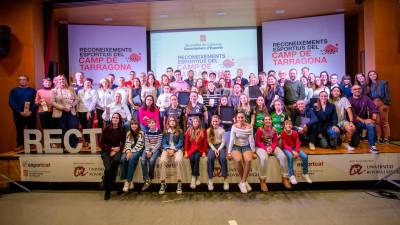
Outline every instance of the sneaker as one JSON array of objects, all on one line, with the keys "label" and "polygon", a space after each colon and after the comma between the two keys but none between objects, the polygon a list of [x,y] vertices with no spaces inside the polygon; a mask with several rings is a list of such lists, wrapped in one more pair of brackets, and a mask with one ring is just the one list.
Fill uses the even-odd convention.
[{"label": "sneaker", "polygon": [[161,195],[164,194],[167,186],[165,183],[161,183],[160,189],[158,193]]},{"label": "sneaker", "polygon": [[178,194],[182,194],[182,183],[180,182],[177,183],[177,188],[176,193]]},{"label": "sneaker", "polygon": [[303,174],[303,177],[307,183],[311,184],[312,182],[312,181],[309,175],[307,174]]},{"label": "sneaker", "polygon": [[129,183],[130,182],[126,181],[124,183],[123,190],[122,188],[123,192],[128,192],[129,190]]},{"label": "sneaker", "polygon": [[190,186],[191,189],[195,189],[196,187],[196,177],[194,176],[192,176]]},{"label": "sneaker", "polygon": [[295,175],[294,177],[293,175],[289,177],[290,183],[294,185],[297,184],[297,179],[296,181]]},{"label": "sneaker", "polygon": [[374,154],[379,154],[379,152],[377,148],[375,147],[377,146],[371,146],[369,149],[370,152]]},{"label": "sneaker", "polygon": [[209,191],[213,191],[214,187],[212,179],[209,179],[208,182],[208,189]]},{"label": "sneaker", "polygon": [[224,180],[223,189],[226,191],[230,190],[229,189],[229,184],[227,180],[226,179]]},{"label": "sneaker", "polygon": [[147,181],[145,181],[145,182],[141,190],[141,191],[145,191],[146,189],[150,187],[151,183],[151,181],[149,180]]},{"label": "sneaker", "polygon": [[390,144],[390,141],[387,139],[383,139],[382,142],[382,144]]},{"label": "sneaker", "polygon": [[196,186],[199,186],[201,183],[198,177],[196,177]]},{"label": "sneaker", "polygon": [[313,143],[309,143],[309,149],[311,150],[315,150],[316,148],[314,144]]},{"label": "sneaker", "polygon": [[134,184],[132,180],[129,184],[129,190],[133,190],[134,188]]},{"label": "sneaker", "polygon": [[349,151],[353,151],[354,149],[355,148],[351,146],[347,143],[344,143],[341,145]]},{"label": "sneaker", "polygon": [[238,185],[241,192],[242,193],[246,194],[247,193],[246,184],[247,183],[242,182],[241,181]]},{"label": "sneaker", "polygon": [[251,192],[252,190],[251,186],[247,183],[249,182],[245,182],[247,192]]}]

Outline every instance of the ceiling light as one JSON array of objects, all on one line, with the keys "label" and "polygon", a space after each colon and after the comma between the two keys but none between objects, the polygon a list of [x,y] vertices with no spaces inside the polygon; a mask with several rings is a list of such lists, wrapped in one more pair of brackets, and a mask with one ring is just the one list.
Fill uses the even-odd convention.
[{"label": "ceiling light", "polygon": [[165,14],[161,14],[159,17],[163,19],[169,18],[169,15]]},{"label": "ceiling light", "polygon": [[217,12],[216,15],[219,16],[224,16],[228,13],[222,11],[221,12]]},{"label": "ceiling light", "polygon": [[281,9],[279,9],[274,12],[277,14],[284,14],[285,12],[285,10]]},{"label": "ceiling light", "polygon": [[107,17],[108,18],[104,18],[105,23],[106,22],[110,22],[113,21],[113,18]]}]

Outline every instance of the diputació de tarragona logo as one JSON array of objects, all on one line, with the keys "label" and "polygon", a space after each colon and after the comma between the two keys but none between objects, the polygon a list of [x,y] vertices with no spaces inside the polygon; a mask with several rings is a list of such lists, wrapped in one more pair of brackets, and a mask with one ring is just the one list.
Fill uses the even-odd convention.
[{"label": "diputaci\u00f3 de tarragona logo", "polygon": [[322,54],[328,54],[330,55],[338,53],[339,48],[338,46],[340,45],[336,44],[335,45],[331,44],[327,44],[322,51]]},{"label": "diputaci\u00f3 de tarragona logo", "polygon": [[128,58],[127,61],[132,62],[137,62],[141,61],[141,53],[131,53]]}]

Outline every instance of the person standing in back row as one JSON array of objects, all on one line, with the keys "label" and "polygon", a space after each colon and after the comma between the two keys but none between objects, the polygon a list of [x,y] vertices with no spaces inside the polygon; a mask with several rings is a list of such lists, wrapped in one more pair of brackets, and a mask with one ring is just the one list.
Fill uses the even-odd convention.
[{"label": "person standing in back row", "polygon": [[19,86],[11,90],[9,97],[9,105],[13,112],[14,123],[16,128],[16,135],[17,145],[14,150],[18,151],[23,149],[24,141],[24,136],[23,131],[25,128],[32,129],[36,129],[36,112],[37,106],[34,102],[36,93],[36,90],[28,86],[29,78],[25,75],[19,75],[18,80]]},{"label": "person standing in back row", "polygon": [[297,70],[295,69],[290,69],[289,72],[289,77],[290,79],[285,82],[284,87],[284,93],[285,103],[288,107],[288,110],[291,112],[295,109],[297,101],[305,98],[305,90],[304,86],[302,82],[298,80],[296,80],[297,74]]}]

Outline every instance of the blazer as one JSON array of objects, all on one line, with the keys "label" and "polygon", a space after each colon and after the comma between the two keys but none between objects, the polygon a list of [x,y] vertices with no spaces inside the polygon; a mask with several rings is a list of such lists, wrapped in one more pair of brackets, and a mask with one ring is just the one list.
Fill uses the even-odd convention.
[{"label": "blazer", "polygon": [[[55,118],[61,118],[62,114],[63,111],[67,103],[66,104],[66,99],[64,99],[60,90],[61,89],[55,88],[53,89],[52,90],[51,99],[51,103],[53,107],[53,112],[52,117]],[[72,115],[76,115],[76,104],[77,106],[79,100],[73,88],[71,87],[70,87],[67,89],[71,92],[72,98],[72,104],[71,113]]]}]

